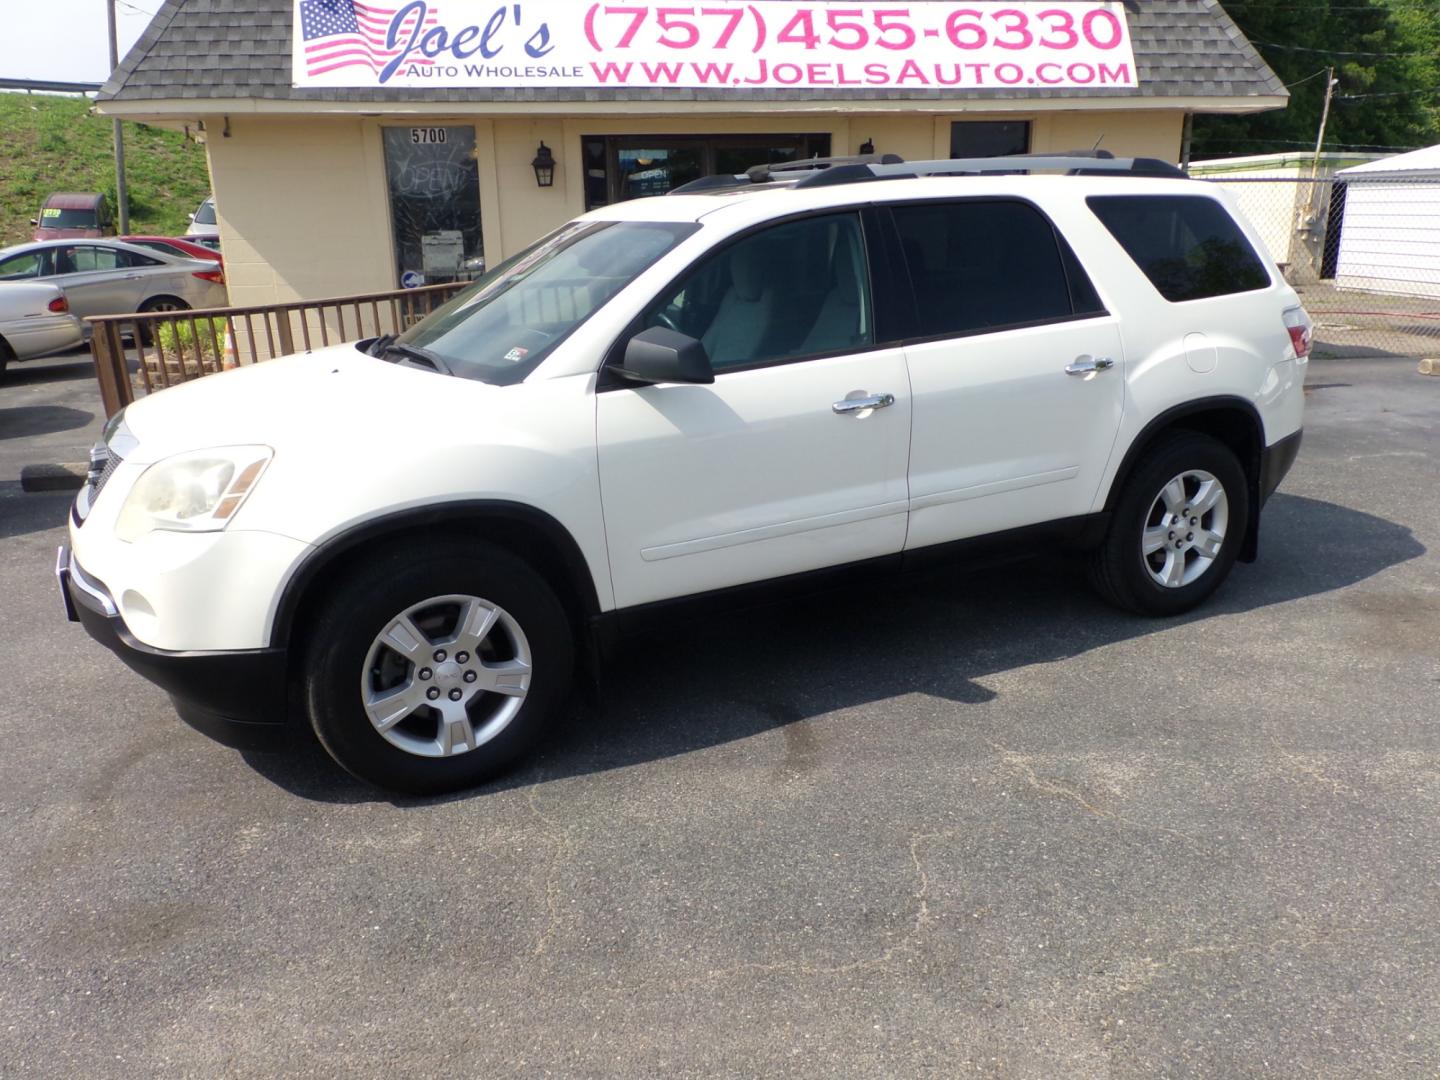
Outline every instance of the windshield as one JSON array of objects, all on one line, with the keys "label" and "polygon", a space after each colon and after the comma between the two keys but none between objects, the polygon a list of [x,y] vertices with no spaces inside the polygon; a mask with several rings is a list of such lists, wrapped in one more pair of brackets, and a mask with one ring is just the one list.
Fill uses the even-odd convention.
[{"label": "windshield", "polygon": [[422,348],[441,357],[457,376],[504,385],[522,380],[557,346],[584,321],[699,226],[693,223],[587,221],[569,224],[482,277],[475,286],[448,302],[397,339],[402,344]]},{"label": "windshield", "polygon": [[40,227],[50,229],[98,229],[96,211],[92,209],[80,209],[46,208],[41,212]]},{"label": "windshield", "polygon": [[201,204],[193,219],[196,224],[209,225],[215,225],[217,222],[215,208],[213,202],[207,200]]}]

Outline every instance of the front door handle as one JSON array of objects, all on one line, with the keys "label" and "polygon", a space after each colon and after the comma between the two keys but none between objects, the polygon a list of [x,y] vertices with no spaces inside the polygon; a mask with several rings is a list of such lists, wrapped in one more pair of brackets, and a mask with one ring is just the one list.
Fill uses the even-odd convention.
[{"label": "front door handle", "polygon": [[838,415],[869,414],[875,410],[889,407],[895,404],[896,399],[894,395],[889,393],[881,393],[872,395],[857,397],[848,397],[844,400],[833,403],[832,408],[833,412]]},{"label": "front door handle", "polygon": [[1065,368],[1066,374],[1074,376],[1087,376],[1111,369],[1114,365],[1114,360],[1110,358],[1093,358],[1088,355],[1083,354]]}]

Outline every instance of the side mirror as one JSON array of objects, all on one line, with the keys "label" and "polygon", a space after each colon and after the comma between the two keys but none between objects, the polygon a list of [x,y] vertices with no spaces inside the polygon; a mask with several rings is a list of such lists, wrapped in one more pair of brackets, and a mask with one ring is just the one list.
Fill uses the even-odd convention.
[{"label": "side mirror", "polygon": [[39,224],[38,219],[33,219],[33,218],[29,220],[32,227],[38,227]]},{"label": "side mirror", "polygon": [[704,346],[699,340],[663,327],[652,327],[632,337],[626,347],[622,366],[615,369],[619,375],[633,382],[645,384],[671,383],[712,384],[715,380],[713,368]]},{"label": "side mirror", "polygon": [[192,224],[194,223],[197,215],[195,213],[191,213],[187,215],[189,220]]}]

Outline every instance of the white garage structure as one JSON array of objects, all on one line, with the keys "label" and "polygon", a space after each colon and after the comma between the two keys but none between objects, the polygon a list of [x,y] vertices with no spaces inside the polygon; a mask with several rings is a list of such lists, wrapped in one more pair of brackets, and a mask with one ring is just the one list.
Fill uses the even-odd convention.
[{"label": "white garage structure", "polygon": [[1440,144],[1338,171],[1335,179],[1347,185],[1335,284],[1342,288],[1411,296],[1440,298]]}]

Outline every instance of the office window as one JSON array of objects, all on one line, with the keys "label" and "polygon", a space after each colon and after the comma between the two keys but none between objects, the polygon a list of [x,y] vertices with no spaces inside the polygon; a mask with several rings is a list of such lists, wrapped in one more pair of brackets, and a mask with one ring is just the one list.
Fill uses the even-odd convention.
[{"label": "office window", "polygon": [[1030,142],[1030,121],[958,121],[952,123],[950,154],[951,159],[1002,156],[1029,152]]}]

